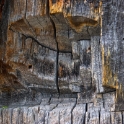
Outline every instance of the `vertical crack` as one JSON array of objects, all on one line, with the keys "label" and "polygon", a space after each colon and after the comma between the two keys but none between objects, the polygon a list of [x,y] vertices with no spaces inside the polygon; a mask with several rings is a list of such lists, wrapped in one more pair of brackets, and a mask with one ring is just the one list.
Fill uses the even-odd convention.
[{"label": "vertical crack", "polygon": [[100,124],[100,120],[101,116],[100,115],[100,111],[98,111],[99,113],[99,124]]},{"label": "vertical crack", "polygon": [[84,117],[82,124],[85,124],[86,118],[86,114],[87,112],[85,110]]},{"label": "vertical crack", "polygon": [[88,103],[86,103],[86,110],[85,110],[87,113],[88,109]]},{"label": "vertical crack", "polygon": [[77,104],[77,97],[74,105],[71,111],[71,124],[73,124],[73,111]]},{"label": "vertical crack", "polygon": [[1,108],[0,113],[1,119],[1,123],[3,123],[3,110]]},{"label": "vertical crack", "polygon": [[10,123],[12,124],[12,113],[13,109],[10,109]]},{"label": "vertical crack", "polygon": [[86,120],[88,113],[89,115],[88,110],[88,103],[86,103],[85,106],[85,111],[83,123],[84,124],[86,123],[87,119]]},{"label": "vertical crack", "polygon": [[103,105],[104,110],[105,108],[105,101],[102,93]]},{"label": "vertical crack", "polygon": [[54,31],[54,37],[56,44],[56,48],[57,52],[56,57],[56,73],[55,76],[56,74],[55,78],[57,79],[55,79],[58,93],[60,94],[60,91],[58,83],[58,63],[59,55],[59,51],[58,44],[56,36],[56,27],[54,22],[50,15],[50,10],[49,9],[50,5],[49,4],[49,0],[47,0],[47,4],[46,8],[47,6],[46,12],[48,16],[50,19],[50,21],[53,27]]},{"label": "vertical crack", "polygon": [[123,115],[123,111],[121,112],[122,118],[122,124],[124,124]]}]

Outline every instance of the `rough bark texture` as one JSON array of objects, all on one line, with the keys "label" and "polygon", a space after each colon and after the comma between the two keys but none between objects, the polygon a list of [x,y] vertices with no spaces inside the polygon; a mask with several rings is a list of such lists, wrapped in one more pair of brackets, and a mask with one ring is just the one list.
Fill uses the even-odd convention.
[{"label": "rough bark texture", "polygon": [[124,124],[124,94],[124,53],[123,55],[124,47],[124,0],[46,0],[0,0],[0,124]]}]

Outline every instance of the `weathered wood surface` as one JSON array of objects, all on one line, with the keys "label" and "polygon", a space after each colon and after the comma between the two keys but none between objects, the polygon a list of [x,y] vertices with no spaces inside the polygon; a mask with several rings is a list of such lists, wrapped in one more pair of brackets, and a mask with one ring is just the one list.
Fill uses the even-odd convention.
[{"label": "weathered wood surface", "polygon": [[8,0],[0,0],[0,124],[124,124],[124,105],[123,107],[124,99],[124,88],[123,84],[124,78],[124,56],[123,52],[124,48],[124,4],[123,0],[66,0],[68,1],[60,0],[12,0],[11,2]]},{"label": "weathered wood surface", "polygon": [[[89,22],[89,23],[93,21],[93,25],[95,25],[94,23],[99,21],[92,16],[98,16],[98,12],[94,13],[93,8],[94,10],[94,5],[90,9],[90,3],[82,2],[75,3],[71,9],[66,6],[65,8],[66,2],[62,1],[55,2],[51,1],[42,1],[37,0],[37,1],[32,0],[29,5],[27,0],[19,1],[14,0],[9,6],[9,15],[8,20],[7,37],[5,55],[5,63],[9,65],[11,70],[8,75],[8,68],[5,66],[6,72],[9,78],[8,80],[3,77],[6,77],[2,74],[3,81],[1,87],[5,87],[6,90],[15,90],[17,87],[19,91],[26,90],[30,88],[34,90],[38,90],[44,92],[59,93],[59,86],[64,88],[64,85],[68,85],[65,91],[77,92],[81,92],[82,88],[83,87],[79,78],[79,73],[80,63],[86,64],[90,64],[90,54],[85,55],[86,50],[84,51],[83,58],[78,58],[77,60],[73,60],[74,58],[74,54],[72,60],[71,55],[71,51],[75,49],[71,40],[76,41],[84,38],[82,37],[87,37],[86,39],[90,37],[86,27],[82,32],[82,33],[78,33],[74,31],[70,24],[66,22],[67,9],[73,10],[76,6],[80,8],[79,3],[81,3],[82,7],[86,4],[87,14],[76,12],[78,15],[74,15],[75,11],[73,12],[72,16],[76,16],[72,19],[73,23],[80,23],[80,19],[80,15],[85,16],[84,20],[81,16],[81,21],[85,21]],[[67,78],[71,78],[69,85],[67,84],[68,80],[60,86],[58,83],[58,73],[59,67],[60,61],[64,61],[68,58],[64,58],[58,53],[66,54],[70,58],[68,66],[70,67],[64,66],[71,69],[65,69],[66,72],[63,71],[62,73],[67,73]],[[85,84],[88,82],[90,86],[92,82],[89,82],[91,74],[89,70],[81,69],[84,74],[85,72],[88,74],[86,83],[83,73],[82,79],[84,79]],[[60,8],[64,8],[63,10],[59,9],[59,13],[51,9],[53,6],[56,7],[60,6]],[[13,84],[8,87],[3,82],[9,83],[11,78]],[[75,21],[75,17],[79,16],[79,22]],[[80,48],[78,43],[78,49],[87,49],[89,48]],[[86,18],[90,18],[92,20],[88,21]],[[3,62],[1,66],[5,65]],[[69,1],[69,7],[71,4]],[[91,17],[91,11],[93,12]],[[83,31],[85,34],[83,35]],[[57,8],[52,8],[55,9]],[[16,82],[16,87],[15,85]]]},{"label": "weathered wood surface", "polygon": [[[67,122],[70,124],[83,124],[81,123],[89,124],[93,123],[94,124],[112,124],[110,123],[117,124],[124,124],[122,123],[123,115],[122,117],[123,112],[114,112],[115,110],[115,94],[116,93],[113,92],[109,93],[99,94],[96,96],[94,96],[92,101],[82,101],[82,99],[74,98],[66,98],[62,96],[59,97],[57,96],[50,97],[46,95],[42,96],[40,94],[34,95],[38,97],[32,99],[32,101],[29,100],[31,99],[26,98],[26,103],[21,107],[21,104],[17,103],[16,104],[16,106],[20,106],[20,107],[10,106],[1,106],[0,113],[1,122],[0,124],[5,124],[4,121],[7,124],[15,124],[16,122],[20,124],[24,123],[27,124],[31,123],[32,124],[39,123],[48,124],[46,123],[53,124],[58,123],[63,124]],[[35,102],[33,106],[31,102]],[[36,100],[40,100],[37,103]],[[27,106],[28,107],[23,107],[23,106]],[[12,107],[13,108],[8,108],[8,107]],[[68,94],[67,97],[69,96]]]},{"label": "weathered wood surface", "polygon": [[48,102],[48,99],[47,99],[39,105],[34,106],[30,107],[26,107],[12,108],[10,109],[6,108],[0,109],[1,112],[0,117],[1,117],[0,124],[24,124],[22,123],[29,124],[66,124],[64,123],[73,124],[123,124],[123,112],[112,112],[108,110],[109,109],[105,107],[101,107],[101,109],[98,109],[96,105],[93,102],[92,106],[93,104],[92,108],[89,108],[90,104],[84,104],[80,103],[76,103],[76,99],[70,99],[66,98],[62,99],[61,98],[57,99],[53,98],[53,100],[51,99],[52,100]]},{"label": "weathered wood surface", "polygon": [[93,36],[95,37],[91,37],[91,52],[92,56],[91,54],[92,60],[92,83],[96,84],[96,88],[98,93],[100,92],[104,92],[104,87],[102,85],[102,67],[101,56],[100,41],[100,37],[98,36]]},{"label": "weathered wood surface", "polygon": [[123,14],[124,10],[123,5],[124,7],[124,2],[122,1],[114,1],[116,0],[108,1],[104,0],[103,3],[103,7],[102,26],[102,31],[101,42],[102,58],[102,62],[103,80],[103,85],[107,87],[114,88],[117,90],[117,109],[123,109],[122,105],[123,103],[123,84],[124,78],[123,71],[124,65],[123,61],[124,55],[123,56],[124,42],[123,38],[124,36],[124,16]]}]

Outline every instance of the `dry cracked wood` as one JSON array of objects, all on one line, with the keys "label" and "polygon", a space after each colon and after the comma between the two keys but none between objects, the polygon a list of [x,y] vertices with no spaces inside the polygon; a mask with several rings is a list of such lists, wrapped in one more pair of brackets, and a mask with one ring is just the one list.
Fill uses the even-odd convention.
[{"label": "dry cracked wood", "polygon": [[123,83],[124,79],[124,56],[123,52],[124,46],[124,4],[123,0],[72,0],[13,0],[11,1],[7,0],[0,0],[0,109],[0,124],[23,124],[21,123],[30,124],[62,124],[66,123],[71,124],[123,124],[124,96],[123,97],[124,89]]}]

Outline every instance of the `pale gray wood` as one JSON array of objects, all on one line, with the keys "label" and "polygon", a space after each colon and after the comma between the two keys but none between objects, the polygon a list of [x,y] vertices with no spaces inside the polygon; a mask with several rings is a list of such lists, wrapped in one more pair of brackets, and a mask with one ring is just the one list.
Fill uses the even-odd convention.
[{"label": "pale gray wood", "polygon": [[85,116],[86,121],[85,119],[85,124],[100,124],[99,121],[99,111],[97,110],[98,111],[93,110],[92,111],[86,112],[86,118]]},{"label": "pale gray wood", "polygon": [[30,108],[29,106],[28,110],[27,119],[27,124],[34,124],[35,122],[34,118],[35,120],[34,115],[34,114],[31,106]]},{"label": "pale gray wood", "polygon": [[115,111],[115,101],[116,95],[115,97],[115,92],[110,92],[112,93],[107,93],[103,94],[104,108],[108,111]]},{"label": "pale gray wood", "polygon": [[77,104],[73,110],[72,114],[73,118],[73,124],[83,124],[85,121],[86,105],[87,104]]},{"label": "pale gray wood", "polygon": [[111,124],[122,124],[122,116],[121,112],[111,112]]},{"label": "pale gray wood", "polygon": [[110,113],[112,113],[106,110],[101,110],[100,113],[100,124],[111,124],[111,116]]},{"label": "pale gray wood", "polygon": [[14,108],[12,112],[12,124],[19,124],[19,118],[18,120],[19,116],[19,108]]},{"label": "pale gray wood", "polygon": [[98,36],[93,36],[95,37],[91,37],[91,48],[92,62],[92,83],[95,84],[96,84],[97,93],[105,92],[104,91],[104,87],[102,85],[102,65],[101,56],[100,41],[100,37]]}]

